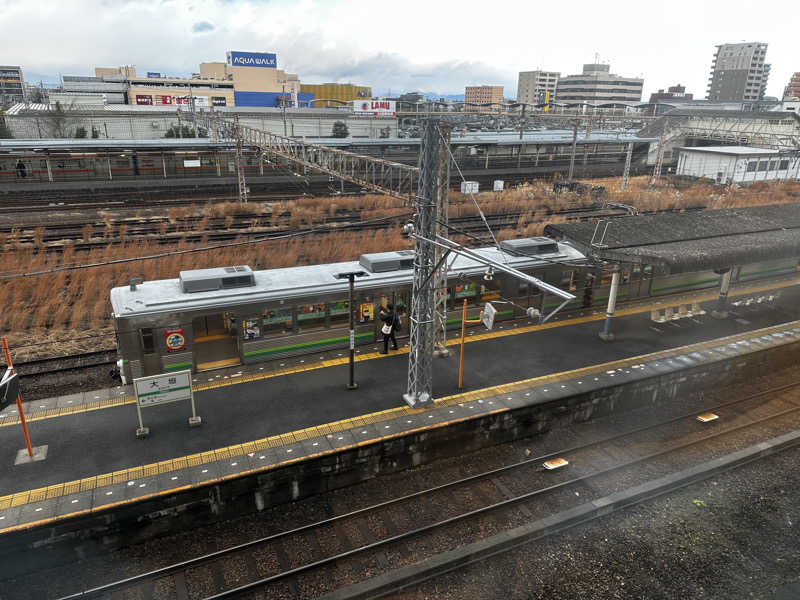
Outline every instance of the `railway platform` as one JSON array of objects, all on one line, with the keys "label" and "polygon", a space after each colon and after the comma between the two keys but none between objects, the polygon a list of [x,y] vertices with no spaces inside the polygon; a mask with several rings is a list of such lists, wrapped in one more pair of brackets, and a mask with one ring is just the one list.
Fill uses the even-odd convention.
[{"label": "railway platform", "polygon": [[[652,321],[652,310],[689,300],[709,308],[716,297],[714,290],[640,302],[618,311],[614,320],[617,342],[608,345],[596,336],[605,314],[598,310],[541,325],[508,322],[494,332],[472,329],[465,352],[465,390],[457,390],[457,358],[437,359],[434,392],[437,402],[433,408],[417,410],[406,407],[401,397],[406,381],[406,350],[382,357],[370,346],[362,347],[355,370],[360,389],[347,391],[347,355],[308,355],[272,365],[222,370],[194,375],[195,399],[203,427],[189,428],[186,423],[189,409],[185,402],[158,406],[145,413],[152,435],[143,441],[135,437],[137,422],[134,400],[126,387],[26,403],[26,410],[34,445],[49,445],[46,460],[13,466],[17,451],[24,446],[17,415],[8,408],[0,416],[0,454],[8,463],[0,473],[0,534],[44,524],[242,476],[399,435],[463,421],[477,415],[508,410],[526,403],[544,402],[587,388],[612,385],[646,371],[660,372],[731,354],[741,347],[775,344],[798,339],[799,325],[782,326],[799,318],[797,277],[740,286],[731,293],[731,299],[780,294],[774,301],[735,305],[728,319],[718,320],[706,314],[665,323]],[[755,337],[749,331],[773,328]]]}]

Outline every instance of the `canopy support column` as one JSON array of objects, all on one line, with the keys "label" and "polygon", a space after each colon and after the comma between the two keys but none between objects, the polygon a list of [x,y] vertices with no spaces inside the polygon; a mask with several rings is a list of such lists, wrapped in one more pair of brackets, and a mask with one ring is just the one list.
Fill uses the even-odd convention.
[{"label": "canopy support column", "polygon": [[615,265],[612,275],[611,289],[610,287],[605,323],[604,321],[604,329],[599,333],[599,337],[605,341],[613,341],[615,337],[612,331],[612,320],[614,315],[617,295],[618,291],[620,274],[620,269],[619,265]]}]

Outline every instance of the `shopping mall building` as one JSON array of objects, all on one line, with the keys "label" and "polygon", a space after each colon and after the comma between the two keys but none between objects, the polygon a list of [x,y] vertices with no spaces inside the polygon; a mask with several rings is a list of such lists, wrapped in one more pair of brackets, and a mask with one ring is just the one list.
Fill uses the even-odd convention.
[{"label": "shopping mall building", "polygon": [[[189,77],[172,77],[159,72],[137,73],[136,66],[125,66],[113,68],[99,67],[95,69],[95,77],[65,76],[63,93],[76,95],[86,102],[88,96],[98,95],[98,103],[124,103],[141,106],[190,105],[193,97],[195,108],[230,106],[243,107],[314,106],[315,93],[323,92],[322,86],[301,85],[298,75],[277,68],[277,55],[272,53],[228,51],[226,62],[208,62],[199,64],[199,72]],[[339,100],[346,102],[372,94],[370,88],[348,84],[327,84],[322,95],[327,100]],[[118,94],[120,83],[124,93]]]}]

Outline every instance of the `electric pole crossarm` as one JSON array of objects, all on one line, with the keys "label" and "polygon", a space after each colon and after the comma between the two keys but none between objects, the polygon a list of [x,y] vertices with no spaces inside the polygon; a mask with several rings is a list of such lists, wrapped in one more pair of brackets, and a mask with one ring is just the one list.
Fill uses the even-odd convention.
[{"label": "electric pole crossarm", "polygon": [[544,293],[551,293],[564,301],[542,319],[540,323],[546,322],[571,301],[575,299],[574,295],[509,266],[482,256],[446,238],[438,236],[436,241],[426,239],[414,233],[409,236],[418,241],[426,241],[440,248],[446,248],[448,252],[451,252],[510,275],[533,285]]},{"label": "electric pole crossarm", "polygon": [[[574,295],[559,288],[507,265],[482,256],[471,250],[441,236],[437,236],[436,240],[427,240],[431,243],[450,249],[453,253],[457,254],[505,273],[532,284],[543,292],[550,293],[564,300],[569,301],[575,299]],[[416,233],[411,235],[416,238]]]}]

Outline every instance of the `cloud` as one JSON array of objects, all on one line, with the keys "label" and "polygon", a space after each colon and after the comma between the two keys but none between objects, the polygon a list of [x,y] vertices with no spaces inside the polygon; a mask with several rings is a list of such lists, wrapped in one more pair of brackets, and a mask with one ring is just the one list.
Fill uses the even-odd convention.
[{"label": "cloud", "polygon": [[[550,24],[564,22],[564,6],[558,3],[515,3],[514,11],[489,10],[482,0],[462,0],[456,12],[449,1],[407,0],[400,12],[392,3],[372,3],[366,11],[363,0],[79,0],[34,3],[0,0],[0,29],[3,33],[3,62],[22,65],[25,73],[56,80],[59,74],[92,74],[94,67],[133,64],[142,72],[149,70],[178,75],[196,72],[198,63],[223,60],[228,50],[278,53],[278,66],[310,83],[347,82],[371,86],[374,92],[420,91],[443,94],[463,93],[466,84],[504,85],[506,98],[515,96],[518,71],[540,68],[569,74],[580,73],[582,64],[594,60],[595,51],[618,75],[645,76],[645,94],[680,82],[697,96],[703,97],[715,44],[746,39],[770,43],[767,59],[772,65],[768,95],[778,95],[796,67],[796,34],[792,19],[776,19],[771,11],[752,11],[745,0],[680,1],[657,7],[644,17],[636,0],[622,0],[611,13],[600,3],[579,2],[570,17],[568,29]],[[32,39],[31,30],[42,34]]]},{"label": "cloud", "polygon": [[205,33],[209,32],[214,31],[215,27],[213,24],[207,21],[201,21],[195,22],[192,26],[192,33]]}]

